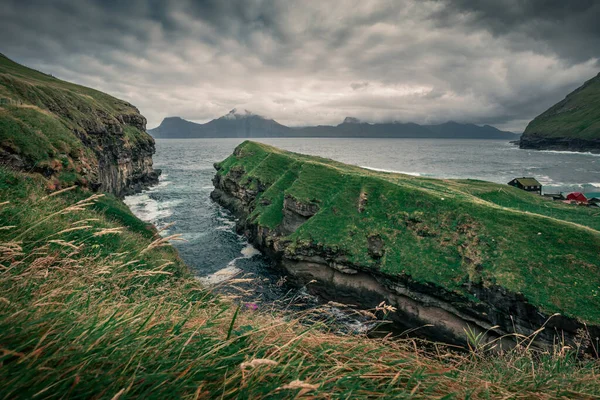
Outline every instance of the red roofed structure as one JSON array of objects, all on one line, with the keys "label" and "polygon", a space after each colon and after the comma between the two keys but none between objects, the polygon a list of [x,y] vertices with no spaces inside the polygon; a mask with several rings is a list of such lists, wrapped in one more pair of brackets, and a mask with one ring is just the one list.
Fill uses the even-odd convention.
[{"label": "red roofed structure", "polygon": [[576,201],[582,203],[587,203],[587,199],[585,195],[583,193],[579,192],[572,192],[574,193],[569,193],[567,196],[567,200]]}]

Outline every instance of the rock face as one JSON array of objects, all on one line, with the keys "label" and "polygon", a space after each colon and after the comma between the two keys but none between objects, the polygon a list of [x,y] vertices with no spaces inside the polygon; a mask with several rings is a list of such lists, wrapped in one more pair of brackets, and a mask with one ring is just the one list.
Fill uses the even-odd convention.
[{"label": "rock face", "polygon": [[[383,301],[398,309],[389,316],[400,330],[415,330],[414,334],[438,341],[460,345],[466,345],[466,332],[480,334],[489,341],[495,340],[498,345],[505,348],[515,346],[515,339],[509,336],[514,333],[535,337],[535,346],[550,347],[564,339],[568,345],[577,345],[586,332],[594,338],[600,336],[598,326],[586,325],[573,318],[557,315],[552,316],[533,304],[522,294],[513,292],[501,286],[474,280],[463,286],[468,295],[447,288],[433,282],[419,282],[406,273],[392,274],[376,268],[390,248],[381,235],[366,234],[366,252],[372,261],[356,262],[343,247],[329,246],[295,238],[295,234],[305,226],[317,226],[311,222],[322,212],[323,202],[302,200],[287,192],[282,199],[281,221],[273,228],[260,223],[259,211],[264,205],[271,207],[274,203],[265,193],[275,196],[269,182],[257,180],[257,175],[248,174],[240,164],[231,165],[215,164],[217,172],[213,180],[215,189],[211,194],[212,199],[233,212],[238,218],[237,228],[258,248],[277,262],[297,285],[306,285],[309,291],[325,299],[352,304],[368,309],[374,308]],[[465,263],[474,263],[481,254],[463,241],[461,253]],[[258,148],[242,143],[234,156],[238,160],[256,155]],[[363,210],[356,212],[362,216],[369,212],[361,190],[354,206],[362,204]],[[412,225],[423,224],[424,218],[414,217]],[[364,233],[352,231],[356,236]],[[420,237],[429,239],[429,234]]]},{"label": "rock face", "polygon": [[53,77],[20,65],[0,55],[0,155],[0,164],[31,172],[36,172],[46,177],[49,189],[54,190],[73,185],[87,186],[91,189],[111,193],[121,197],[140,190],[158,182],[159,171],[153,169],[152,155],[156,152],[153,138],[146,133],[146,120],[133,105],[98,91],[59,80]]},{"label": "rock face", "polygon": [[[93,186],[98,190],[115,194],[120,197],[140,191],[158,182],[160,171],[153,168],[152,156],[155,152],[154,140],[145,133],[146,120],[140,113],[117,116],[117,121],[111,121],[100,124],[91,131],[86,131],[78,135],[84,144],[93,150],[98,160],[97,171],[91,181]],[[132,143],[127,143],[124,139],[124,130],[128,127],[134,127],[139,133],[140,139]]]},{"label": "rock face", "polygon": [[583,85],[566,96],[563,100],[556,104],[529,123],[519,142],[520,148],[527,149],[568,151],[600,153],[600,73],[597,76],[587,81]]}]

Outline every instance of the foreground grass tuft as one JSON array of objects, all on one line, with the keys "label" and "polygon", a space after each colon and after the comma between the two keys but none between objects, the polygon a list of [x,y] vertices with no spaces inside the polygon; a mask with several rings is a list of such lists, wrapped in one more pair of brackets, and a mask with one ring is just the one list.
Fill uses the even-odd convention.
[{"label": "foreground grass tuft", "polygon": [[189,273],[167,242],[141,223],[129,224],[136,219],[116,199],[75,189],[49,195],[41,190],[39,178],[0,169],[0,398],[242,398],[547,398],[600,396],[600,365],[594,360],[576,360],[568,349],[558,349],[551,353],[538,353],[520,348],[494,357],[475,345],[471,353],[455,354],[440,346],[429,346],[427,352],[411,341],[333,335],[320,326],[304,326],[288,316],[275,316],[243,309],[209,293]]}]

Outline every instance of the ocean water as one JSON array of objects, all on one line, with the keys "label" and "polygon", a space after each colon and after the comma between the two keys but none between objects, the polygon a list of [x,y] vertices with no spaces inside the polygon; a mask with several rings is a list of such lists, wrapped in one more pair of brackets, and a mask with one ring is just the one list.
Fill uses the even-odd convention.
[{"label": "ocean water", "polygon": [[[284,278],[276,273],[266,258],[243,238],[235,233],[235,221],[232,215],[210,200],[209,194],[212,190],[213,164],[229,156],[242,139],[164,139],[156,141],[155,167],[164,170],[159,184],[147,191],[126,198],[125,202],[138,217],[164,229],[163,234],[180,234],[185,241],[173,243],[184,260],[203,282],[256,303],[265,303],[306,299],[305,293],[286,286]],[[291,151],[321,156],[364,167],[430,177],[449,178],[475,178],[504,184],[515,177],[534,176],[544,184],[545,192],[550,193],[569,190],[600,191],[600,155],[560,152],[522,150],[506,141],[486,140],[377,139],[327,139],[323,138],[291,139],[268,138],[258,140]]]}]

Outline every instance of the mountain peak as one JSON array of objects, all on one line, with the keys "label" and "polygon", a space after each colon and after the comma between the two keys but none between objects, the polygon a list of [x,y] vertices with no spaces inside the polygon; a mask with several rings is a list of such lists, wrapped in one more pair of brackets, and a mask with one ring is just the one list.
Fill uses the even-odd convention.
[{"label": "mountain peak", "polygon": [[346,117],[343,122],[345,124],[360,124],[361,122],[358,118],[352,117]]},{"label": "mountain peak", "polygon": [[227,119],[239,119],[251,117],[261,117],[256,114],[246,109],[240,110],[236,109],[238,108],[233,108],[229,113],[220,118]]}]

